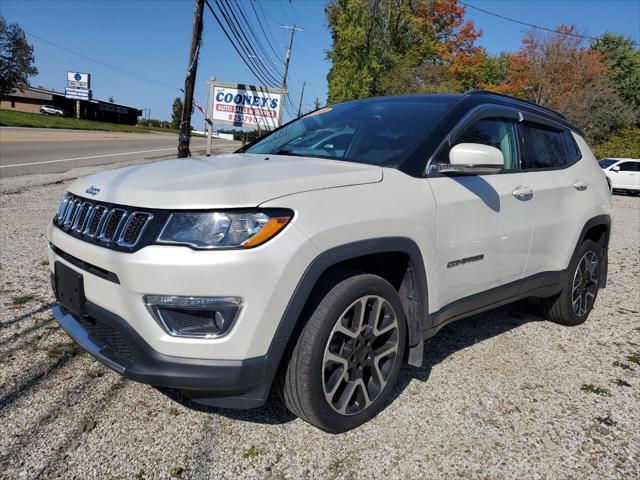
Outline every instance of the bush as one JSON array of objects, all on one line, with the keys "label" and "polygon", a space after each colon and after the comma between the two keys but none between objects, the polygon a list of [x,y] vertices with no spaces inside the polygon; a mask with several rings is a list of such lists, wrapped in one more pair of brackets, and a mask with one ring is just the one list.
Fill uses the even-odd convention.
[{"label": "bush", "polygon": [[636,128],[626,130],[613,136],[608,140],[600,144],[593,147],[594,156],[598,159],[610,157],[619,158],[640,158],[640,129]]}]

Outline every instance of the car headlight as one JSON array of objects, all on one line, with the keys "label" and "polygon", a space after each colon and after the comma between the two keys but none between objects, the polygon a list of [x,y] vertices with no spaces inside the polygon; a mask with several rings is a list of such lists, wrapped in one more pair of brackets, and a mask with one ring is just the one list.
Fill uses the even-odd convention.
[{"label": "car headlight", "polygon": [[158,243],[186,245],[198,249],[251,248],[262,244],[278,234],[289,222],[293,216],[293,212],[286,210],[261,209],[252,211],[177,212],[170,215],[157,238]]}]

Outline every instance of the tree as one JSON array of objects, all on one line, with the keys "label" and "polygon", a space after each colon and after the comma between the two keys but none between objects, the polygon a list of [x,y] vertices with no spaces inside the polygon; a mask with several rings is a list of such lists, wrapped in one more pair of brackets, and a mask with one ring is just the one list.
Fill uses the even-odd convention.
[{"label": "tree", "polygon": [[111,96],[108,98],[108,102],[113,103],[115,102],[114,98],[115,97]]},{"label": "tree", "polygon": [[314,110],[317,110],[321,108],[321,102],[319,98],[317,97],[315,97],[314,100]]},{"label": "tree", "polygon": [[0,97],[3,97],[18,89],[21,89],[29,85],[29,77],[37,75],[38,71],[34,64],[33,46],[28,44],[23,30],[15,23],[8,25],[4,17],[0,16]]},{"label": "tree", "polygon": [[172,108],[172,119],[171,124],[172,128],[179,129],[182,120],[183,104],[182,100],[178,97],[173,101]]},{"label": "tree", "polygon": [[555,33],[542,33],[532,29],[525,34],[520,51],[510,56],[506,83],[495,85],[490,89],[526,99],[561,112],[573,122],[584,130],[591,140],[598,142],[607,138],[615,132],[632,124],[635,118],[635,112],[632,106],[625,102],[616,89],[611,72],[605,62],[602,54],[586,48],[584,39],[568,34],[577,32],[575,26],[560,25]]},{"label": "tree", "polygon": [[[604,63],[608,66],[612,73],[614,82],[618,91],[624,100],[632,105],[640,112],[640,51],[637,47],[637,45],[631,38],[611,33],[605,33],[602,37],[592,43],[591,50],[599,53],[604,56]],[[637,120],[640,125],[640,115]]]},{"label": "tree", "polygon": [[421,93],[447,91],[459,91],[477,84],[469,67],[480,63],[482,50],[473,44],[482,33],[475,30],[473,23],[464,19],[465,8],[459,5],[457,0],[334,0],[326,9],[328,22],[332,35],[332,49],[326,54],[332,65],[328,76],[329,90],[329,103],[381,94],[404,93]]}]

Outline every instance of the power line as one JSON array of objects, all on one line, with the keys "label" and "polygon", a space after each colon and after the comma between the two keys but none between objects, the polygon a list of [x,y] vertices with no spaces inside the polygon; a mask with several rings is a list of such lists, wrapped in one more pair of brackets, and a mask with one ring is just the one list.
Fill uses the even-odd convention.
[{"label": "power line", "polygon": [[[271,42],[265,30],[262,22],[258,21],[258,24],[264,36],[267,41],[267,43],[271,50],[274,54],[277,60],[281,61],[280,56],[276,51]],[[255,8],[254,1],[256,0],[250,0],[250,4],[255,16],[259,19],[259,16]],[[267,23],[267,28],[271,34],[271,38],[273,39],[273,35]],[[260,3],[259,6],[260,8]]]},{"label": "power line", "polygon": [[551,29],[546,27],[543,27],[518,20],[508,17],[492,12],[483,9],[467,3],[463,1],[459,0],[459,3],[467,7],[498,18],[518,24],[525,26],[554,33],[586,39],[593,40],[599,40],[599,38],[570,32],[566,32],[555,29]]},{"label": "power line", "polygon": [[[279,82],[264,64],[251,45],[250,41],[235,18],[235,14],[231,12],[231,8],[225,0],[220,1],[216,0],[216,4],[227,25],[231,30],[233,35],[241,46],[241,49],[248,55],[254,57],[256,61],[255,64],[256,70],[260,72],[263,77],[258,77],[266,84],[271,83],[276,86]],[[268,81],[264,82],[264,78],[268,78]],[[225,28],[221,24],[221,28]]]},{"label": "power line", "polygon": [[172,86],[159,81],[148,78],[143,76],[106,63],[70,49],[41,37],[33,33],[25,32],[28,35],[39,40],[62,50],[80,57],[95,63],[119,72],[169,89],[176,91],[183,91],[181,87]]},{"label": "power line", "polygon": [[[208,0],[205,3],[207,7],[210,11],[223,32],[227,39],[242,61],[245,65],[258,81],[268,84],[262,78],[262,74],[257,72],[253,64],[246,60],[247,53],[245,51],[241,51],[241,47],[236,44],[227,31],[220,18],[212,7]],[[233,36],[236,37],[236,35],[231,28],[227,22],[227,27],[229,27],[232,31]],[[236,41],[240,42],[236,38]],[[222,11],[221,14],[222,17]]]}]

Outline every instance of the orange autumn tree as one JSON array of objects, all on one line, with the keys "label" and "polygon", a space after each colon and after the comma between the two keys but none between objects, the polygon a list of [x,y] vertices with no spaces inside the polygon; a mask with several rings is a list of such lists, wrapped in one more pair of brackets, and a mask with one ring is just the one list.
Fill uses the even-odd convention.
[{"label": "orange autumn tree", "polygon": [[609,70],[602,55],[587,48],[586,42],[574,26],[560,25],[554,33],[529,30],[522,39],[522,47],[517,53],[510,55],[506,82],[499,85],[483,85],[484,88],[522,98],[559,111],[583,129],[594,140],[599,141],[608,137],[611,133],[631,124],[634,116],[633,108],[624,102],[616,90]]}]

